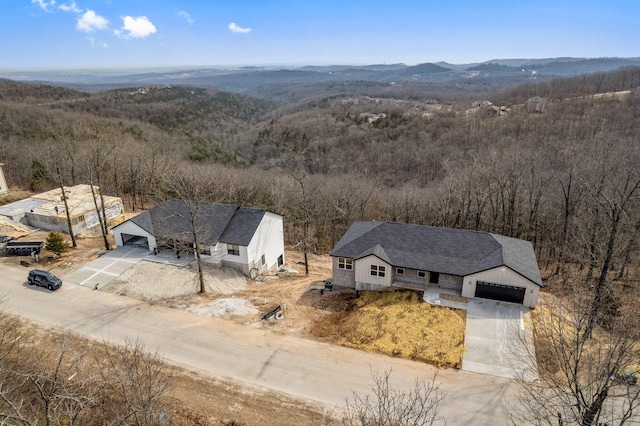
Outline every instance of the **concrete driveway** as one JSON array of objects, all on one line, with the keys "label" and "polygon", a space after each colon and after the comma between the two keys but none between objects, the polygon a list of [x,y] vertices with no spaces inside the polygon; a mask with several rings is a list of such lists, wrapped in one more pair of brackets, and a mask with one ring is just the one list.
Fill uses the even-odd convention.
[{"label": "concrete driveway", "polygon": [[88,287],[93,288],[97,285],[101,287],[114,279],[145,257],[149,255],[149,250],[132,247],[119,247],[88,263],[72,273],[64,277],[64,283],[69,282]]},{"label": "concrete driveway", "polygon": [[535,367],[530,363],[535,359],[535,348],[533,342],[533,332],[530,326],[529,315],[529,309],[517,304],[477,298],[469,299],[467,303],[455,302],[439,298],[441,288],[425,292],[425,301],[434,304],[467,310],[465,337],[465,346],[467,350],[462,359],[462,370],[508,378],[523,378],[527,380],[536,380]]}]

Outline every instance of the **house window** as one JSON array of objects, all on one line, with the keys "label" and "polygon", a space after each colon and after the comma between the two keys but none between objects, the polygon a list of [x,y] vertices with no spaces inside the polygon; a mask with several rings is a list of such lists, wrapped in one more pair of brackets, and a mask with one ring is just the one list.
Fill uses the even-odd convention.
[{"label": "house window", "polygon": [[429,275],[429,283],[434,284],[438,284],[439,282],[439,273],[437,272],[431,272]]},{"label": "house window", "polygon": [[264,266],[266,262],[266,259],[264,253],[261,257],[261,265]]},{"label": "house window", "polygon": [[404,275],[405,270],[403,269],[405,268],[396,268],[396,274],[399,275]]},{"label": "house window", "polygon": [[370,275],[372,276],[385,277],[386,273],[386,268],[385,266],[377,265],[371,265]]},{"label": "house window", "polygon": [[228,254],[232,255],[239,256],[239,245],[229,244],[227,246],[228,250]]},{"label": "house window", "polygon": [[340,257],[338,259],[338,267],[339,269],[352,270],[353,268],[353,259]]},{"label": "house window", "polygon": [[417,271],[417,277],[420,278],[425,278],[426,276],[426,271]]}]

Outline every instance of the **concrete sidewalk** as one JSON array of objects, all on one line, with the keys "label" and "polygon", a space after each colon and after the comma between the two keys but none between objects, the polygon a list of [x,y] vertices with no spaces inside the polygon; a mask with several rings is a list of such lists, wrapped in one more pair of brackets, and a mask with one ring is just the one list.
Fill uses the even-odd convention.
[{"label": "concrete sidewalk", "polygon": [[527,327],[529,310],[522,305],[479,298],[468,299],[467,303],[442,299],[441,294],[456,294],[452,291],[438,288],[432,288],[425,291],[424,300],[432,304],[466,310],[465,346],[467,350],[462,359],[462,370],[500,377],[513,378],[522,378],[526,380],[534,380],[538,377],[535,372],[535,366],[531,364],[535,359],[535,348],[533,342],[533,331]]}]

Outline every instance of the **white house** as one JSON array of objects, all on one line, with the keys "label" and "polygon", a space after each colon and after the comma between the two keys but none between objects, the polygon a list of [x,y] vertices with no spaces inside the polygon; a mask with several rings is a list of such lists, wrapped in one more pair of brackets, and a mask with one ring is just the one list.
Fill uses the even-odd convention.
[{"label": "white house", "polygon": [[196,233],[199,242],[201,255],[205,261],[234,268],[249,276],[254,276],[258,273],[275,269],[284,264],[284,241],[282,216],[262,209],[248,208],[229,205],[171,199],[160,204],[112,228],[117,246],[132,245],[146,247],[152,252],[164,250],[173,250],[179,255],[180,251],[193,250]]},{"label": "white house", "polygon": [[359,290],[383,290],[395,287],[422,290],[432,286],[454,290],[464,297],[486,298],[521,304],[531,308],[537,304],[539,290],[543,285],[532,244],[528,241],[482,232],[386,222],[357,222],[352,225],[330,253],[333,258],[333,285],[355,288]]}]

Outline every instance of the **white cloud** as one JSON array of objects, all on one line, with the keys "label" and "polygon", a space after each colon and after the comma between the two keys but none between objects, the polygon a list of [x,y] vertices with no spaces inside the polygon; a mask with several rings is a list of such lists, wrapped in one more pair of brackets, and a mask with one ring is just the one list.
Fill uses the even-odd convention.
[{"label": "white cloud", "polygon": [[31,0],[32,5],[33,4],[37,4],[41,9],[45,11],[49,11],[49,8],[55,6],[55,0]]},{"label": "white cloud", "polygon": [[95,37],[88,36],[86,38],[90,43],[92,48],[94,48],[97,44],[99,47],[106,48],[104,49],[109,48],[109,46],[106,42],[96,41]]},{"label": "white cloud", "polygon": [[229,30],[230,30],[234,33],[248,33],[252,31],[252,29],[250,28],[243,28],[237,25],[236,23],[232,22],[228,25]]},{"label": "white cloud", "polygon": [[90,33],[96,30],[102,30],[107,29],[108,25],[108,20],[98,15],[92,10],[87,10],[84,14],[79,17],[77,23],[76,28],[80,31]]},{"label": "white cloud", "polygon": [[61,5],[57,7],[64,12],[79,13],[78,14],[82,13],[82,9],[79,8],[75,2],[76,1],[71,1],[71,3],[67,4],[61,4]]},{"label": "white cloud", "polygon": [[185,19],[188,23],[193,24],[194,22],[194,21],[190,14],[187,12],[183,10],[181,10],[177,12],[178,16],[179,16]]},{"label": "white cloud", "polygon": [[156,28],[150,20],[146,16],[136,17],[126,16],[122,18],[123,20],[123,28],[120,30],[115,30],[113,33],[122,38],[127,38],[131,37],[136,38],[144,38],[152,34],[156,33]]}]

